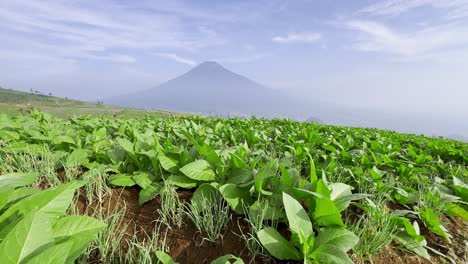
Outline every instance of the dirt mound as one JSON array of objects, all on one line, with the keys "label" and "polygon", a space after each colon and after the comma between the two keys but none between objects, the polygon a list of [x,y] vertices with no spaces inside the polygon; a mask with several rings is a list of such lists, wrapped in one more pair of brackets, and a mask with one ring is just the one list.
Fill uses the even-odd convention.
[{"label": "dirt mound", "polygon": [[[166,233],[166,245],[170,255],[179,263],[194,263],[198,264],[209,263],[221,255],[232,254],[240,257],[247,263],[269,263],[263,259],[253,259],[249,256],[243,239],[238,236],[242,233],[246,233],[250,230],[248,225],[241,216],[232,213],[228,223],[224,228],[221,236],[215,243],[205,240],[187,216],[181,228],[168,228],[163,225],[160,231]],[[119,208],[126,208],[123,217],[122,226],[127,228],[126,237],[137,235],[139,239],[143,239],[154,230],[156,224],[160,218],[157,210],[162,208],[159,196],[141,206],[138,205],[138,198],[139,188],[133,187],[112,189],[112,195],[103,198],[102,207],[112,211],[115,206]],[[451,244],[422,227],[421,231],[428,241],[428,245],[452,259],[457,263],[464,263],[467,259],[467,236],[468,224],[459,218],[446,218],[446,217],[442,219],[451,234],[455,234]],[[373,263],[378,264],[401,263],[450,263],[449,259],[430,252],[432,260],[431,262],[407,252],[397,249],[395,244],[383,249],[381,253],[373,257],[372,261],[362,261],[356,260],[356,263]],[[82,214],[91,213],[98,205],[94,202],[88,205],[86,197],[80,195],[78,201],[78,211]],[[193,193],[189,190],[179,190],[178,194],[181,201],[189,201]],[[297,262],[271,260],[271,263],[301,263]]]}]

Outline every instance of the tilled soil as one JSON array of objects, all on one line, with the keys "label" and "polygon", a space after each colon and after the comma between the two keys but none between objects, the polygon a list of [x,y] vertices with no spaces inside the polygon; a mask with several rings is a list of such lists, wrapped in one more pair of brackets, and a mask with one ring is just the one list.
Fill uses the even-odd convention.
[{"label": "tilled soil", "polygon": [[[179,263],[189,263],[200,264],[209,263],[218,257],[228,254],[232,254],[240,257],[247,263],[301,263],[299,262],[257,259],[253,259],[249,256],[244,240],[238,235],[249,232],[249,226],[240,215],[231,214],[230,220],[223,230],[221,235],[215,243],[203,239],[202,235],[197,230],[190,219],[184,218],[184,222],[181,228],[174,227],[170,228],[164,227],[159,232],[166,232],[166,245],[171,256]],[[152,232],[156,223],[159,219],[158,211],[161,207],[159,196],[141,206],[138,205],[138,197],[139,189],[135,187],[117,188],[112,190],[113,195],[104,198],[103,207],[112,210],[113,206],[126,207],[122,226],[127,228],[126,233],[127,237],[131,237],[135,234],[141,239]],[[451,243],[427,230],[421,225],[421,232],[425,236],[429,246],[446,255],[457,263],[468,263],[468,257],[468,224],[461,219],[457,218],[444,217],[442,220],[449,231],[454,236]],[[451,263],[450,259],[442,257],[431,252],[431,262],[407,252],[399,250],[395,244],[383,249],[381,253],[373,257],[371,261],[354,260],[358,263],[390,264],[395,263]],[[81,214],[92,212],[96,204],[87,204],[87,199],[81,195],[78,200],[78,210]],[[189,201],[193,192],[189,190],[178,190],[180,200]],[[280,225],[280,232],[287,235],[287,225]]]}]

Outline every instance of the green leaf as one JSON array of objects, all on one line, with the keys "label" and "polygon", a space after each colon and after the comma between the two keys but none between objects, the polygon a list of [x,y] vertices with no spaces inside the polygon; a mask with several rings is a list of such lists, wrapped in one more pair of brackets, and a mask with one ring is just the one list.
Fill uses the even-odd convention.
[{"label": "green leaf", "polygon": [[182,188],[189,189],[195,188],[195,187],[199,185],[199,182],[192,179],[183,175],[172,175],[165,180],[167,184],[171,184]]},{"label": "green leaf", "polygon": [[434,212],[433,210],[428,207],[423,210],[421,209],[418,210],[420,216],[428,229],[432,231],[434,233],[441,236],[450,242],[451,235],[450,235],[446,229],[442,226],[438,217]]},{"label": "green leaf", "polygon": [[39,174],[37,173],[8,173],[10,174],[5,174],[0,176],[0,190],[5,187],[11,187],[15,188],[25,186],[31,184],[35,182],[39,176]]},{"label": "green leaf", "polygon": [[425,247],[426,245],[426,241],[424,238],[422,241],[418,241],[413,237],[407,233],[403,232],[399,232],[394,235],[395,239],[403,245],[403,247],[410,251],[411,251],[420,256],[430,261],[430,257]]},{"label": "green leaf", "polygon": [[83,185],[83,183],[71,182],[55,187],[51,188],[25,198],[7,209],[4,213],[0,215],[0,227],[7,218],[17,213],[24,215],[30,212],[33,208],[37,207],[39,212],[43,213],[53,218],[57,218],[63,215],[68,208],[73,198],[75,190]]},{"label": "green leaf", "polygon": [[134,180],[133,179],[133,175],[129,174],[113,174],[109,176],[109,183],[115,186],[125,186],[130,187],[128,186],[133,186],[136,184]]},{"label": "green leaf", "polygon": [[315,234],[313,232],[312,224],[307,213],[303,208],[299,202],[289,195],[283,191],[283,202],[287,218],[289,223],[289,227],[292,232],[298,234],[300,239],[301,244],[305,244],[307,239]]},{"label": "green leaf", "polygon": [[[240,258],[230,254],[216,258],[213,262],[212,260],[211,264],[244,264],[244,261]],[[234,262],[231,261],[234,260]]]},{"label": "green leaf", "polygon": [[7,235],[0,245],[0,255],[2,258],[3,263],[19,263],[35,251],[48,244],[53,242],[50,219],[46,214],[38,212],[40,211],[37,207],[30,210],[30,212],[20,221],[13,228]]},{"label": "green leaf", "polygon": [[161,189],[163,185],[162,183],[158,183],[154,182],[146,187],[146,188],[141,190],[139,193],[139,198],[138,202],[140,206],[147,202],[151,200],[155,197],[160,194]]},{"label": "green leaf", "polygon": [[316,172],[316,169],[314,161],[311,155],[308,153],[309,158],[310,162],[310,183],[313,184],[318,180]]},{"label": "green leaf", "polygon": [[318,263],[335,264],[353,264],[353,262],[348,256],[346,252],[335,246],[330,244],[328,244],[322,247],[321,247],[319,251],[314,252],[314,258]]},{"label": "green leaf", "polygon": [[231,207],[236,213],[241,214],[243,213],[243,204],[246,205],[250,205],[252,202],[252,198],[251,198],[249,190],[245,188],[241,188],[234,184],[225,184],[225,185],[220,186],[219,191],[223,197]]},{"label": "green leaf", "polygon": [[73,241],[73,245],[71,249],[67,259],[67,263],[73,263],[76,258],[85,250],[88,243],[92,241],[96,237],[97,233],[106,227],[107,225],[98,220],[90,217],[84,216],[68,216],[60,219],[53,225],[52,229],[52,233],[56,241]]},{"label": "green leaf", "polygon": [[313,200],[314,204],[313,205],[309,203],[309,208],[312,220],[320,226],[344,226],[341,216],[340,212],[332,201],[326,197],[322,198],[315,197]]},{"label": "green leaf", "polygon": [[203,160],[197,160],[195,161],[190,163],[181,168],[180,170],[183,174],[192,179],[199,181],[214,181],[216,177],[214,172],[211,168],[210,164],[207,161]]},{"label": "green leaf", "polygon": [[299,252],[293,247],[289,243],[281,234],[272,227],[269,227],[258,231],[257,236],[261,243],[267,250],[271,255],[278,259],[283,260],[297,260],[301,259]]},{"label": "green leaf", "polygon": [[67,143],[75,146],[76,145],[75,141],[72,137],[65,135],[61,136],[55,136],[52,141],[54,145],[59,145],[63,143]]},{"label": "green leaf", "polygon": [[69,255],[74,242],[68,241],[63,243],[62,243],[51,246],[47,248],[36,255],[32,256],[23,262],[26,264],[60,264],[67,263],[67,258]]},{"label": "green leaf", "polygon": [[156,263],[169,264],[179,264],[173,260],[168,254],[162,251],[157,251],[155,252],[156,258]]},{"label": "green leaf", "polygon": [[146,172],[137,172],[132,175],[132,177],[133,181],[143,189],[147,188],[152,182],[156,180],[156,177],[150,173]]},{"label": "green leaf", "polygon": [[454,175],[453,180],[453,188],[456,195],[460,197],[463,201],[468,202],[468,184],[466,184],[456,177]]},{"label": "green leaf", "polygon": [[68,157],[64,165],[67,167],[76,167],[87,163],[90,161],[88,160],[89,156],[88,151],[84,149],[75,149]]},{"label": "green leaf", "polygon": [[218,194],[218,190],[213,186],[212,185],[207,183],[203,183],[196,189],[192,196],[191,200],[191,204],[200,212],[202,208],[202,205],[208,200],[210,204],[216,202],[216,198]]},{"label": "green leaf", "polygon": [[445,205],[446,209],[446,210],[449,215],[456,215],[460,217],[466,221],[467,223],[468,221],[468,211],[464,209],[464,208],[453,203],[449,203]]},{"label": "green leaf", "polygon": [[158,159],[160,163],[164,170],[165,170],[172,173],[176,173],[178,169],[178,162],[174,159],[170,158],[165,155],[161,153],[158,155]]},{"label": "green leaf", "polygon": [[352,232],[346,229],[338,227],[326,227],[319,230],[315,242],[315,250],[320,251],[322,247],[328,245],[332,245],[341,250],[346,252],[353,248],[358,242],[359,238]]}]

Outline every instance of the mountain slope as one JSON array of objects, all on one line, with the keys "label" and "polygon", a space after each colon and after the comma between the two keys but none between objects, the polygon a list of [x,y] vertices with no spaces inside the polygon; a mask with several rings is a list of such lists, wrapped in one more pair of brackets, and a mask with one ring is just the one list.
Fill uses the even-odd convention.
[{"label": "mountain slope", "polygon": [[168,81],[155,88],[141,92],[127,95],[110,98],[104,101],[112,104],[121,105],[132,107],[163,109],[193,112],[226,116],[227,115],[247,116],[254,115],[270,117],[279,116],[289,116],[295,113],[287,107],[293,104],[294,100],[277,91],[265,87],[240,75],[226,69],[216,62],[204,62],[186,73],[174,79]]},{"label": "mountain slope", "polygon": [[319,98],[292,98],[279,91],[273,90],[229,70],[215,62],[204,62],[186,73],[162,84],[155,88],[141,92],[105,99],[106,103],[122,106],[141,108],[200,113],[221,116],[236,116],[287,117],[299,120],[305,120],[312,116],[326,124],[361,127],[369,127],[392,130],[409,133],[423,133],[430,136],[434,135],[443,136],[457,133],[468,137],[468,124],[454,117],[436,116],[428,114],[387,112],[371,109],[361,109],[321,102]]}]

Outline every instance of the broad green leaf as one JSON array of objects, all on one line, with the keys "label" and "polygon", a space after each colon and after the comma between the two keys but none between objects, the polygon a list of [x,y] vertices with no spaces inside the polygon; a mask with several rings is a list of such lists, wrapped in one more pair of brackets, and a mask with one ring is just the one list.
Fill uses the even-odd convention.
[{"label": "broad green leaf", "polygon": [[132,175],[132,177],[133,181],[143,189],[147,188],[152,182],[156,180],[156,177],[150,173],[146,172],[137,172]]},{"label": "broad green leaf", "polygon": [[179,264],[173,260],[168,254],[162,251],[155,251],[156,259],[155,263],[168,264]]},{"label": "broad green leaf", "polygon": [[178,169],[178,161],[174,160],[175,159],[170,158],[165,155],[161,153],[158,155],[158,159],[163,169],[169,172],[176,173]]},{"label": "broad green leaf", "polygon": [[344,228],[336,227],[326,227],[319,230],[315,242],[315,247],[314,251],[321,251],[321,248],[327,245],[332,245],[341,250],[346,252],[353,248],[358,242],[359,238],[352,232]]},{"label": "broad green leaf", "polygon": [[189,189],[195,188],[195,187],[199,185],[200,182],[197,181],[183,175],[172,175],[165,180],[167,184],[171,184],[182,188]]},{"label": "broad green leaf", "polygon": [[425,247],[426,245],[426,240],[418,241],[413,237],[407,233],[403,232],[399,232],[394,235],[395,239],[403,245],[403,247],[410,251],[411,251],[420,256],[430,261],[430,257]]},{"label": "broad green leaf", "polygon": [[238,187],[237,185],[233,184],[225,184],[225,185],[220,186],[219,191],[223,197],[231,207],[236,213],[241,214],[243,213],[243,204],[248,205],[252,203],[252,198],[251,198],[249,190],[245,188]]},{"label": "broad green leaf", "polygon": [[203,160],[197,160],[195,161],[190,163],[181,168],[180,171],[186,176],[192,179],[199,181],[214,181],[216,177],[215,174],[210,165],[207,161]]},{"label": "broad green leaf", "polygon": [[333,200],[333,202],[338,210],[339,211],[341,212],[345,210],[350,205],[351,201],[364,199],[371,196],[372,195],[367,194],[355,193],[356,194],[345,195],[338,197],[337,198]]},{"label": "broad green leaf", "polygon": [[[216,258],[213,262],[212,260],[211,264],[244,264],[244,261],[240,258],[230,254],[228,255],[223,256]],[[233,261],[235,262],[232,262]]]},{"label": "broad green leaf", "polygon": [[38,208],[31,208],[31,209],[22,220],[19,221],[3,240],[0,245],[0,255],[2,258],[2,263],[19,263],[35,251],[44,246],[53,242],[50,218],[44,213],[40,213]]},{"label": "broad green leaf", "polygon": [[468,211],[464,209],[464,208],[453,203],[447,203],[446,206],[447,213],[450,215],[456,215],[460,217],[466,221],[467,223],[468,221]]},{"label": "broad green leaf", "polygon": [[73,245],[68,256],[67,261],[69,263],[73,263],[76,258],[84,251],[89,242],[90,242],[96,237],[97,233],[106,227],[107,225],[98,220],[90,217],[84,216],[68,216],[60,219],[53,225],[52,230],[52,234],[56,241],[73,241]]},{"label": "broad green leaf", "polygon": [[59,186],[48,189],[39,193],[34,194],[16,203],[7,209],[0,217],[0,228],[4,221],[14,214],[17,213],[24,215],[30,212],[33,208],[38,207],[38,213],[42,213],[52,218],[57,218],[63,215],[69,206],[73,198],[75,190],[84,184],[80,182],[71,182]]},{"label": "broad green leaf", "polygon": [[67,259],[73,246],[73,241],[66,241],[66,242],[54,245],[47,248],[32,256],[23,262],[26,264],[60,264],[67,263]]},{"label": "broad green leaf", "polygon": [[90,161],[88,160],[89,156],[88,151],[84,149],[75,149],[68,157],[65,163],[65,166],[68,167],[76,167],[87,163]]},{"label": "broad green leaf", "polygon": [[154,182],[146,187],[146,188],[141,190],[139,193],[139,198],[138,202],[140,206],[156,197],[156,196],[160,194],[161,189],[163,185],[162,183],[158,183]]},{"label": "broad green leaf", "polygon": [[335,264],[353,264],[353,262],[348,256],[346,252],[335,246],[331,244],[327,244],[326,246],[321,247],[319,251],[314,251],[314,258],[318,263]]},{"label": "broad green leaf", "polygon": [[76,145],[75,141],[72,137],[65,135],[61,135],[63,136],[55,136],[52,140],[52,141],[54,145],[59,145],[63,143],[67,143],[75,146]]},{"label": "broad green leaf", "polygon": [[432,231],[434,233],[441,236],[450,242],[451,235],[448,232],[442,225],[438,217],[434,212],[433,210],[428,207],[423,210],[422,208],[418,211],[420,215],[420,216],[428,229]]},{"label": "broad green leaf", "polygon": [[460,197],[463,201],[468,202],[468,184],[466,184],[456,177],[454,175],[453,180],[453,188],[456,195]]},{"label": "broad green leaf", "polygon": [[307,239],[311,236],[314,236],[313,231],[312,224],[307,213],[303,208],[299,202],[289,195],[283,191],[283,202],[287,218],[289,223],[289,227],[292,232],[298,234],[300,239],[301,244],[305,244]]},{"label": "broad green leaf", "polygon": [[133,175],[129,174],[113,174],[109,176],[109,183],[115,186],[125,186],[129,187],[130,186],[134,186],[136,183],[133,178]]},{"label": "broad green leaf", "polygon": [[34,194],[36,194],[40,192],[40,190],[34,188],[28,187],[24,187],[20,188],[13,190],[10,196],[9,195],[8,203],[15,203],[21,200]]},{"label": "broad green leaf", "polygon": [[0,176],[0,189],[8,186],[11,187],[15,188],[25,186],[31,184],[35,182],[39,176],[39,174],[37,173],[8,173],[10,174],[5,174]]},{"label": "broad green leaf", "polygon": [[335,200],[339,198],[344,196],[351,195],[352,193],[352,188],[350,185],[342,183],[330,183],[329,186],[328,186],[331,191],[330,195],[330,199],[334,201]]},{"label": "broad green leaf", "polygon": [[312,220],[320,226],[344,226],[341,216],[340,212],[332,201],[326,197],[322,198],[315,197],[313,200],[314,201],[313,205],[310,203],[307,204],[312,205],[309,208]]},{"label": "broad green leaf", "polygon": [[299,252],[293,247],[289,243],[278,231],[271,227],[269,227],[258,231],[257,236],[261,243],[267,250],[271,255],[278,259],[283,260],[297,260],[301,259]]},{"label": "broad green leaf", "polygon": [[249,170],[250,168],[239,156],[233,153],[230,154],[231,158],[231,163],[233,168],[243,169],[245,170]]}]

